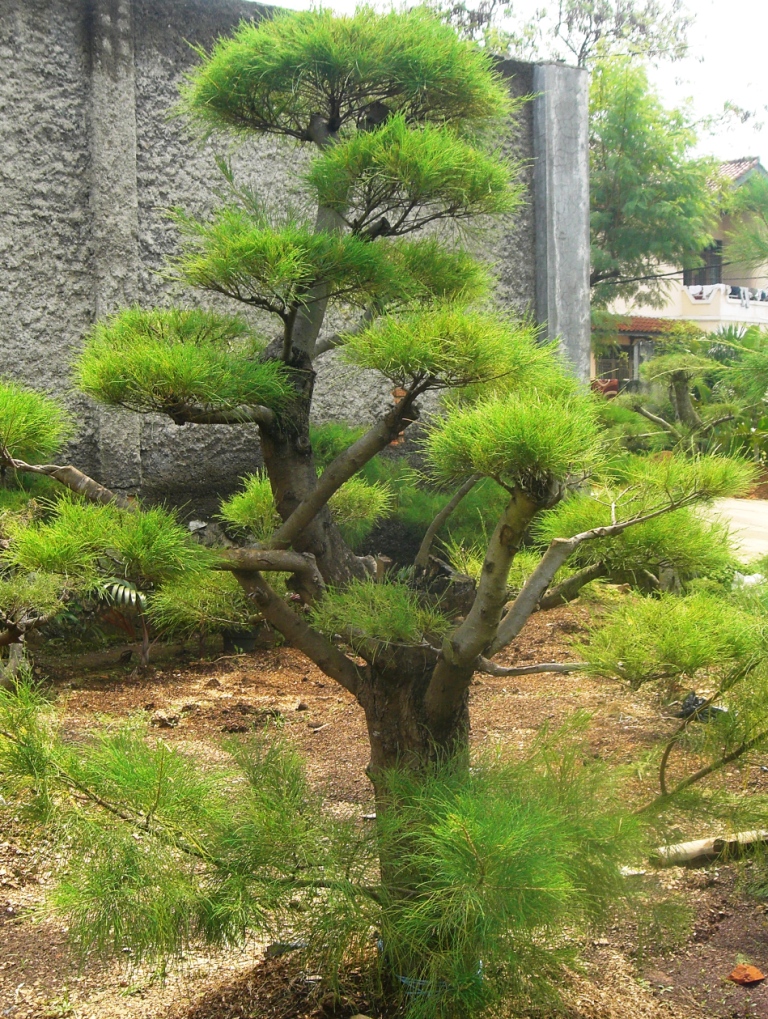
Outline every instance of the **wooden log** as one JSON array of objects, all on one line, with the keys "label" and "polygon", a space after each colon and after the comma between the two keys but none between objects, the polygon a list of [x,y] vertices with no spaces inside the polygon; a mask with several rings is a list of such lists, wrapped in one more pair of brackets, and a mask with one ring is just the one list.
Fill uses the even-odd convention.
[{"label": "wooden log", "polygon": [[768,845],[768,830],[754,830],[721,837],[706,838],[657,848],[651,855],[651,861],[655,867],[690,866],[695,867],[702,866],[722,858],[736,858],[755,849],[758,845]]}]

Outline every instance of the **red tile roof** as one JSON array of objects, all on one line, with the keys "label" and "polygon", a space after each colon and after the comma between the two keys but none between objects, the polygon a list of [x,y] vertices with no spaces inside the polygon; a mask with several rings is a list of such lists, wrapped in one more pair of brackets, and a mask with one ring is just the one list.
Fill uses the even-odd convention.
[{"label": "red tile roof", "polygon": [[625,333],[660,333],[668,331],[672,324],[671,320],[658,318],[642,316],[635,316],[622,319],[616,326],[618,332]]},{"label": "red tile roof", "polygon": [[758,169],[765,173],[765,169],[761,165],[759,157],[747,157],[722,163],[720,163],[719,172],[722,176],[734,181],[738,181],[752,171]]}]

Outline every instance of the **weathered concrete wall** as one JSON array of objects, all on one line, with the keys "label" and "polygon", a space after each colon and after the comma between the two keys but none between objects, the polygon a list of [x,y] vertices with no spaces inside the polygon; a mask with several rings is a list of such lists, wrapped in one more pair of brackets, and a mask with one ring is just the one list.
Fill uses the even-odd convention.
[{"label": "weathered concrete wall", "polygon": [[563,348],[579,377],[586,380],[590,373],[589,235],[588,73],[583,69],[556,64],[541,64],[534,67],[533,84],[536,95],[533,104],[535,166],[534,171],[534,202],[536,229],[536,317],[546,328],[545,335],[552,338],[560,337]]},{"label": "weathered concrete wall", "polygon": [[[109,485],[155,497],[198,498],[230,490],[236,478],[258,466],[258,444],[252,427],[175,426],[163,418],[146,418],[96,407],[70,390],[69,368],[86,329],[99,316],[125,304],[216,303],[200,295],[175,293],[157,272],[176,248],[176,233],[165,213],[177,204],[198,215],[212,206],[217,176],[214,145],[193,140],[181,120],[168,119],[182,74],[198,59],[189,43],[208,46],[244,17],[259,17],[263,8],[243,0],[1,0],[0,15],[0,235],[0,372],[68,397],[84,425],[71,454],[79,465]],[[472,240],[479,250],[496,254],[500,300],[516,314],[544,307],[536,295],[550,278],[536,273],[537,236],[552,225],[541,218],[559,211],[570,182],[556,175],[543,205],[535,200],[538,151],[552,152],[547,125],[562,128],[558,118],[539,118],[538,135],[533,104],[526,104],[506,147],[511,156],[523,162],[527,199],[523,209],[507,222],[481,224]],[[288,142],[260,138],[224,151],[232,160],[238,177],[255,187],[268,205],[303,204],[294,168],[309,155]],[[349,398],[348,370],[330,353],[319,371],[316,402],[318,416],[367,421],[388,402],[388,387],[369,375],[354,400]],[[516,95],[537,91],[535,66],[506,61],[500,65]],[[550,285],[545,312],[551,329],[561,329],[568,321]],[[560,245],[555,259],[545,246],[546,264],[557,272],[567,269],[570,248]],[[561,131],[555,144],[573,142]],[[569,331],[568,349],[579,340]]]}]

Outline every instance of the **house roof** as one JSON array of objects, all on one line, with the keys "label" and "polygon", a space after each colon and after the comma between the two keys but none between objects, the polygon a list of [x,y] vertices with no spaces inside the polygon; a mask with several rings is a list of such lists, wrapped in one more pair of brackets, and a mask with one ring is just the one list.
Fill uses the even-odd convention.
[{"label": "house roof", "polygon": [[737,183],[741,182],[747,177],[756,172],[768,176],[768,172],[761,164],[759,157],[745,157],[738,159],[724,162],[720,164],[719,171],[722,176]]},{"label": "house roof", "polygon": [[640,333],[644,334],[655,333],[662,333],[668,331],[672,323],[667,319],[658,318],[643,316],[630,316],[622,319],[616,326],[617,331],[621,333]]}]

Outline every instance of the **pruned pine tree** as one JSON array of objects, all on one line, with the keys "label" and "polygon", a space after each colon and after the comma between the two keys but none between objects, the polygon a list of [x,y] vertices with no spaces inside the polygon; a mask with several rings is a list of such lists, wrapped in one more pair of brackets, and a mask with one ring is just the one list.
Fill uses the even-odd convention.
[{"label": "pruned pine tree", "polygon": [[[366,716],[371,754],[369,773],[377,796],[379,881],[371,897],[399,917],[424,916],[397,971],[445,990],[446,976],[433,960],[453,959],[473,989],[483,934],[482,902],[472,899],[478,928],[464,928],[468,907],[429,868],[467,853],[466,828],[455,828],[454,806],[472,790],[444,795],[438,810],[420,797],[440,761],[464,775],[469,724],[468,691],[474,672],[511,643],[550,590],[558,571],[578,549],[703,500],[743,491],[752,477],[747,465],[716,456],[629,463],[619,486],[605,451],[593,398],[580,387],[552,346],[539,345],[530,327],[511,322],[490,302],[489,268],[439,234],[417,235],[426,226],[511,211],[519,200],[513,168],[486,146],[490,128],[512,110],[508,94],[487,55],[421,10],[380,15],[365,8],[347,19],[316,11],[245,24],[206,53],[184,87],[183,110],[205,131],[278,134],[315,149],[303,186],[318,204],[314,223],[262,208],[248,191],[233,186],[232,200],[202,222],[178,215],[185,243],[171,270],[178,280],[274,317],[279,335],[262,341],[237,318],[199,311],[127,309],[92,329],[77,368],[79,388],[101,402],[169,416],[175,423],[251,423],[260,446],[272,501],[261,480],[251,481],[224,514],[260,534],[257,544],[219,551],[193,546],[166,515],[151,532],[151,512],[110,493],[72,468],[30,463],[6,432],[0,453],[5,469],[47,475],[92,501],[9,533],[4,569],[86,576],[109,553],[125,572],[143,573],[159,587],[194,580],[205,570],[233,573],[251,604],[294,646],[357,698]],[[439,591],[429,568],[432,533],[426,535],[418,568],[400,582],[376,583],[346,542],[331,509],[355,474],[418,417],[418,399],[432,389],[447,395],[443,412],[428,422],[424,454],[436,479],[456,489],[442,518],[480,478],[491,479],[505,495],[502,512],[492,526],[475,590],[459,609],[448,585]],[[309,428],[316,365],[332,347],[351,365],[380,372],[400,394],[384,416],[317,473]],[[507,603],[509,570],[530,530],[575,486],[603,496],[611,485],[609,518],[553,537],[511,603]],[[68,543],[51,537],[63,513],[109,514],[108,534],[84,521],[75,529],[80,541],[65,564]],[[228,821],[221,820],[222,855],[204,859],[214,869],[233,863],[219,920],[235,903],[242,860],[227,856]],[[329,307],[359,308],[360,324],[339,335],[320,335]],[[173,817],[158,835],[165,852],[199,861],[198,844],[181,843]],[[267,578],[282,573],[306,607],[297,609]],[[564,859],[578,858],[581,818],[563,847]],[[390,960],[403,935],[394,919],[385,953]],[[435,846],[444,821],[452,831],[444,852]],[[560,891],[582,886],[575,864]],[[609,853],[613,835],[583,843]],[[203,910],[196,931],[218,932]],[[165,930],[186,915],[182,906],[163,920]],[[138,823],[144,801],[139,797],[126,823]],[[67,762],[50,766],[59,777],[71,774]],[[526,883],[546,887],[540,868]],[[301,884],[299,864],[285,880]],[[114,795],[128,772],[114,776]],[[153,553],[145,529],[165,556]],[[503,851],[491,839],[488,858]]]}]

